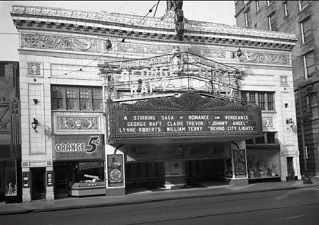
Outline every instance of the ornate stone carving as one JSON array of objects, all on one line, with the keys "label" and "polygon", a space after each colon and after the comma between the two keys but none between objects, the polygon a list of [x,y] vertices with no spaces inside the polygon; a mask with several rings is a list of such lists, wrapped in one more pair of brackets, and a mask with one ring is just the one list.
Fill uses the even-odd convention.
[{"label": "ornate stone carving", "polygon": [[243,62],[252,62],[256,63],[273,64],[290,65],[290,57],[288,54],[270,53],[258,52],[246,51],[242,51],[243,53],[241,57],[238,59]]},{"label": "ornate stone carving", "polygon": [[41,63],[37,62],[28,62],[27,65],[28,71],[28,75],[41,75],[41,73],[40,69]]},{"label": "ornate stone carving", "polygon": [[273,122],[273,117],[263,117],[262,119],[262,123],[263,127],[274,127]]},{"label": "ornate stone carving", "polygon": [[280,76],[280,85],[283,86],[288,86],[288,76]]},{"label": "ornate stone carving", "polygon": [[[166,16],[159,18],[146,17],[142,20],[143,16],[113,13],[101,12],[102,13],[86,11],[74,10],[55,8],[40,7],[20,6],[13,6],[12,11],[13,15],[21,14],[22,15],[31,15],[46,16],[62,18],[71,18],[76,20],[81,19],[87,19],[92,20],[92,22],[96,21],[100,22],[117,23],[125,24],[130,26],[134,25],[137,26],[164,29],[174,29],[175,27],[174,18]],[[196,21],[186,20],[185,21],[185,33],[188,30],[199,32],[207,32],[207,34],[211,33],[230,36],[228,34],[239,36],[248,36],[262,38],[280,39],[285,42],[292,42],[296,41],[295,35],[286,33],[256,30],[243,28],[210,22]],[[206,35],[201,33],[200,36]]]},{"label": "ornate stone carving", "polygon": [[100,129],[99,118],[100,117],[74,117],[58,116],[57,119],[57,130],[94,130],[96,131]]},{"label": "ornate stone carving", "polygon": [[27,34],[23,33],[22,36],[22,47],[27,47],[46,48],[66,50],[81,51],[98,52],[102,52],[101,44],[97,38],[93,39],[94,38],[80,38],[72,36],[65,36],[47,35]]}]

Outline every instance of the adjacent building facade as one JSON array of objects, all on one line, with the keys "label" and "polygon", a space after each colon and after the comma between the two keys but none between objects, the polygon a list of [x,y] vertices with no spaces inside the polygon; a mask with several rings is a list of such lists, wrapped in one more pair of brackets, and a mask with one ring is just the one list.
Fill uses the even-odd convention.
[{"label": "adjacent building facade", "polygon": [[316,1],[235,1],[237,26],[257,29],[278,31],[296,34],[298,41],[296,46],[292,52],[293,71],[294,81],[294,89],[296,102],[299,149],[300,153],[301,169],[303,173],[308,171],[311,176],[318,176],[319,172],[319,107],[318,103],[319,99],[319,77],[318,72],[319,36],[319,3]]},{"label": "adjacent building facade", "polygon": [[161,187],[168,189],[184,186],[194,182],[218,180],[227,184],[240,185],[261,181],[285,181],[289,179],[300,179],[299,156],[296,127],[286,121],[296,121],[291,62],[291,50],[295,45],[295,36],[290,34],[246,29],[219,24],[183,19],[184,35],[176,37],[174,10],[168,10],[163,17],[153,18],[105,12],[88,12],[56,8],[13,6],[11,14],[16,27],[20,34],[20,69],[21,109],[23,201],[60,198],[70,196],[111,195],[124,195],[130,185],[141,184],[149,188]]},{"label": "adjacent building facade", "polygon": [[21,202],[21,147],[20,126],[20,107],[19,94],[20,90],[19,85],[19,63],[10,61],[1,61],[0,64],[0,201],[13,202]]}]

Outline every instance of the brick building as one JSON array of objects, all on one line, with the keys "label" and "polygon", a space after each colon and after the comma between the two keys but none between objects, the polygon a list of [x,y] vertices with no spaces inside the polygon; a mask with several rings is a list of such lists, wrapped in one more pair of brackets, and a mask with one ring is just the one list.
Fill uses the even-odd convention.
[{"label": "brick building", "polygon": [[308,170],[311,176],[319,176],[319,82],[319,14],[319,1],[235,1],[236,22],[238,27],[245,27],[255,29],[269,30],[285,32],[296,34],[298,41],[292,52],[292,58],[294,82],[294,89],[296,102],[298,134],[301,168],[303,172]]},{"label": "brick building", "polygon": [[[225,184],[246,185],[250,183],[268,181],[285,181],[289,179],[301,179],[300,172],[296,127],[286,121],[296,121],[292,81],[291,50],[295,45],[295,35],[265,31],[258,31],[208,22],[192,21],[185,18],[176,19],[176,11],[169,8],[162,17],[148,17],[102,12],[89,12],[56,8],[19,6],[13,6],[11,16],[20,35],[21,110],[23,201],[60,198],[70,196],[111,195],[124,195],[129,187],[138,184],[150,188],[178,188],[198,182],[221,182]],[[176,21],[179,25],[176,34]]]}]

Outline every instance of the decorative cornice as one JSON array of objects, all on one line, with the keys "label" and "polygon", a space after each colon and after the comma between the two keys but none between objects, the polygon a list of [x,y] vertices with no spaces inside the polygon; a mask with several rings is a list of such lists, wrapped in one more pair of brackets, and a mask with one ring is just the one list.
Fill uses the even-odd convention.
[{"label": "decorative cornice", "polygon": [[[122,43],[120,39],[116,38],[111,38],[89,37],[57,34],[53,35],[36,33],[30,32],[31,33],[22,32],[21,37],[21,47],[24,49],[43,49],[41,50],[49,49],[58,51],[94,53],[102,54],[108,51],[111,53],[119,53],[129,55],[131,54],[152,55],[166,54],[173,51],[174,46],[168,45],[148,45],[136,43]],[[242,56],[238,57],[241,62],[283,65],[291,65],[291,59],[288,53],[280,52],[274,52],[255,50],[250,50],[242,49]],[[192,47],[182,46],[179,47],[184,51],[188,51],[188,52],[209,58],[215,58],[226,59],[227,57],[231,57],[232,52],[221,47],[213,46],[212,45]],[[111,50],[107,50],[107,41],[109,40],[115,45]]]},{"label": "decorative cornice", "polygon": [[[175,35],[175,29],[174,18],[167,14],[163,17],[159,18],[151,18],[126,14],[99,12],[82,11],[57,8],[24,6],[13,6],[11,14],[18,29],[32,29],[30,28],[55,30],[60,32],[62,30],[79,33],[79,32],[115,36],[113,37],[148,39],[152,39],[164,41],[174,41],[179,42]],[[207,44],[216,43],[225,45],[256,46],[264,48],[285,49],[290,49],[294,47],[296,40],[295,35],[285,33],[248,29],[231,26],[216,23],[186,20],[185,25],[184,42],[207,43]],[[134,31],[132,28],[132,23],[134,26]]]},{"label": "decorative cornice", "polygon": [[15,19],[14,22],[17,28],[17,29],[38,30],[42,30],[61,33],[61,31],[70,33],[87,34],[89,33],[93,35],[100,34],[98,35],[124,39],[127,38],[150,41],[172,42],[173,41],[181,43],[206,44],[217,44],[226,46],[249,47],[254,47],[270,49],[292,49],[295,45],[291,42],[274,42],[251,39],[252,40],[239,39],[235,39],[231,37],[220,37],[215,35],[207,36],[197,36],[194,34],[185,32],[184,41],[178,41],[176,37],[173,32],[164,34],[160,34],[145,32],[133,31],[129,32],[125,30],[106,28],[97,27],[85,26],[74,24],[56,23],[52,22],[50,23],[46,22],[19,20]]}]

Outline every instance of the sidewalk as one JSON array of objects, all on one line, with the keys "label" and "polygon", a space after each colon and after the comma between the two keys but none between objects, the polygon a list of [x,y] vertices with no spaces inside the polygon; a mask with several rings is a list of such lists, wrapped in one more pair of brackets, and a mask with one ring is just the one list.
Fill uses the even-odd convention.
[{"label": "sidewalk", "polygon": [[146,189],[132,190],[129,194],[122,196],[105,196],[93,197],[77,198],[71,197],[63,199],[59,199],[52,201],[41,200],[28,203],[20,203],[10,204],[0,203],[0,215],[17,214],[21,213],[38,212],[63,210],[96,207],[143,203],[147,202],[171,200],[176,199],[200,197],[204,197],[222,195],[227,195],[248,193],[270,191],[295,189],[304,188],[318,188],[319,184],[319,181],[316,181],[312,184],[303,184],[303,181],[292,181],[288,182],[272,182],[251,184],[242,186],[220,185],[216,186],[212,186],[208,183],[203,187],[199,188],[179,189],[174,190],[152,191]]}]

